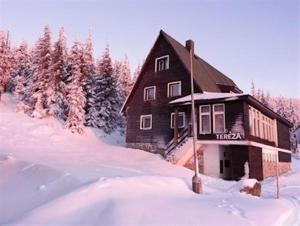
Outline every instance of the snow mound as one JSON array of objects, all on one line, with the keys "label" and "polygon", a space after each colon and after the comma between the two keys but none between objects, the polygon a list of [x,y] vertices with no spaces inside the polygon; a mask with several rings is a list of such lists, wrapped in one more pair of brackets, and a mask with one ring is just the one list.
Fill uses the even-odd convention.
[{"label": "snow mound", "polygon": [[246,187],[253,188],[256,183],[258,183],[257,179],[244,179],[242,180],[242,184],[241,188],[242,188]]},{"label": "snow mound", "polygon": [[[260,199],[244,195],[238,192],[242,182],[228,181],[201,175],[203,186],[204,194],[198,196],[192,192],[191,183],[193,172],[182,167],[175,166],[163,160],[160,156],[133,149],[124,148],[124,138],[117,133],[108,136],[97,130],[87,128],[83,136],[73,134],[64,128],[62,123],[52,118],[42,119],[33,119],[22,113],[15,113],[16,101],[10,95],[4,94],[0,105],[0,225],[57,225],[61,226],[136,225],[234,225],[240,226],[265,225],[299,225],[300,216],[299,212],[300,200],[300,160],[294,160],[292,171],[280,177],[281,200],[275,199],[275,182],[273,178],[262,182],[263,193]],[[7,153],[12,153],[12,162],[7,157]]]},{"label": "snow mound", "polygon": [[[27,212],[51,200],[64,194],[78,186],[79,184],[78,180],[70,175],[65,175],[65,173],[39,164],[32,164],[25,162],[16,160],[14,161],[5,161],[0,164],[0,170],[1,174],[0,181],[0,195],[1,199],[0,204],[0,225],[11,221],[17,219],[22,216]],[[1,173],[5,171],[5,174]]]}]

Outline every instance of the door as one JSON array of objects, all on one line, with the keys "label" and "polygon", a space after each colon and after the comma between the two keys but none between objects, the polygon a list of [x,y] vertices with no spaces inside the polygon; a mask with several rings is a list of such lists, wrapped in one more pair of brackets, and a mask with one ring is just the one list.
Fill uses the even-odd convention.
[{"label": "door", "polygon": [[227,180],[231,180],[232,178],[232,165],[231,152],[232,151],[227,148],[225,148],[220,150],[220,177]]}]

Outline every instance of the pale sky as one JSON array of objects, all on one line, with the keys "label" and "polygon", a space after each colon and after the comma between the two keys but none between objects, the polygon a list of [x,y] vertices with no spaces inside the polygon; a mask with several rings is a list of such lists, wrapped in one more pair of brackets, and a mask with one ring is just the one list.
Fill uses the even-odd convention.
[{"label": "pale sky", "polygon": [[185,43],[186,38],[195,40],[196,53],[215,67],[234,80],[243,91],[249,93],[252,79],[258,88],[262,88],[274,95],[280,95],[300,98],[300,1],[295,0],[275,1],[219,0],[204,1],[198,0],[165,0],[161,1],[127,0],[120,1],[72,0],[0,0],[0,29],[9,30],[13,43],[19,44],[22,40],[26,40],[31,44],[35,42],[42,33],[44,25],[49,24],[53,33],[53,39],[56,40],[59,28],[64,25],[68,40],[68,45],[71,46],[74,40],[85,40],[91,30],[94,42],[94,51],[96,56],[100,56],[106,44],[110,44],[113,57],[120,58],[127,54],[134,70],[137,64],[145,59],[161,28],[180,42]]}]

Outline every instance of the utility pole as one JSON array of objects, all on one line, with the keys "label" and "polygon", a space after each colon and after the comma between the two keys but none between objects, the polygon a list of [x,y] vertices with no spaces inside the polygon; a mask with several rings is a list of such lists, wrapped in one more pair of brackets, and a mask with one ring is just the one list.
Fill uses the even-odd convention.
[{"label": "utility pole", "polygon": [[192,190],[196,193],[202,193],[202,186],[201,179],[199,175],[199,168],[197,152],[196,147],[197,132],[196,128],[195,115],[195,111],[194,92],[194,83],[193,66],[193,62],[194,48],[190,48],[190,62],[191,82],[191,117],[192,123],[193,141],[193,145],[194,163],[194,167],[195,173],[192,179]]},{"label": "utility pole", "polygon": [[279,165],[278,167],[279,161],[279,153],[277,150],[276,159],[276,181],[277,195],[277,199],[279,199]]}]

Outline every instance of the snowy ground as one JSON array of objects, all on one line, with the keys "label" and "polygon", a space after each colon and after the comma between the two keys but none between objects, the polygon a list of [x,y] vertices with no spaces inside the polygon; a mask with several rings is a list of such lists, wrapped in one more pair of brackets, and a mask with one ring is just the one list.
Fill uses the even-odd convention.
[{"label": "snowy ground", "polygon": [[60,225],[87,225],[123,225],[239,225],[243,226],[252,225],[282,225],[293,226],[300,225],[300,160],[293,159],[293,171],[280,177],[281,196],[280,200],[275,199],[275,179],[269,179],[263,182],[263,194],[262,199],[239,193],[240,182],[229,182],[218,179],[202,176],[204,187],[204,194],[198,196],[192,192],[190,183],[193,173],[185,168],[174,166],[166,162],[159,156],[137,150],[122,147],[123,141],[117,134],[107,137],[96,131],[87,130],[84,136],[74,135],[65,130],[60,122],[53,119],[32,119],[21,113],[15,113],[16,105],[10,96],[4,95],[0,104],[0,225]]}]

